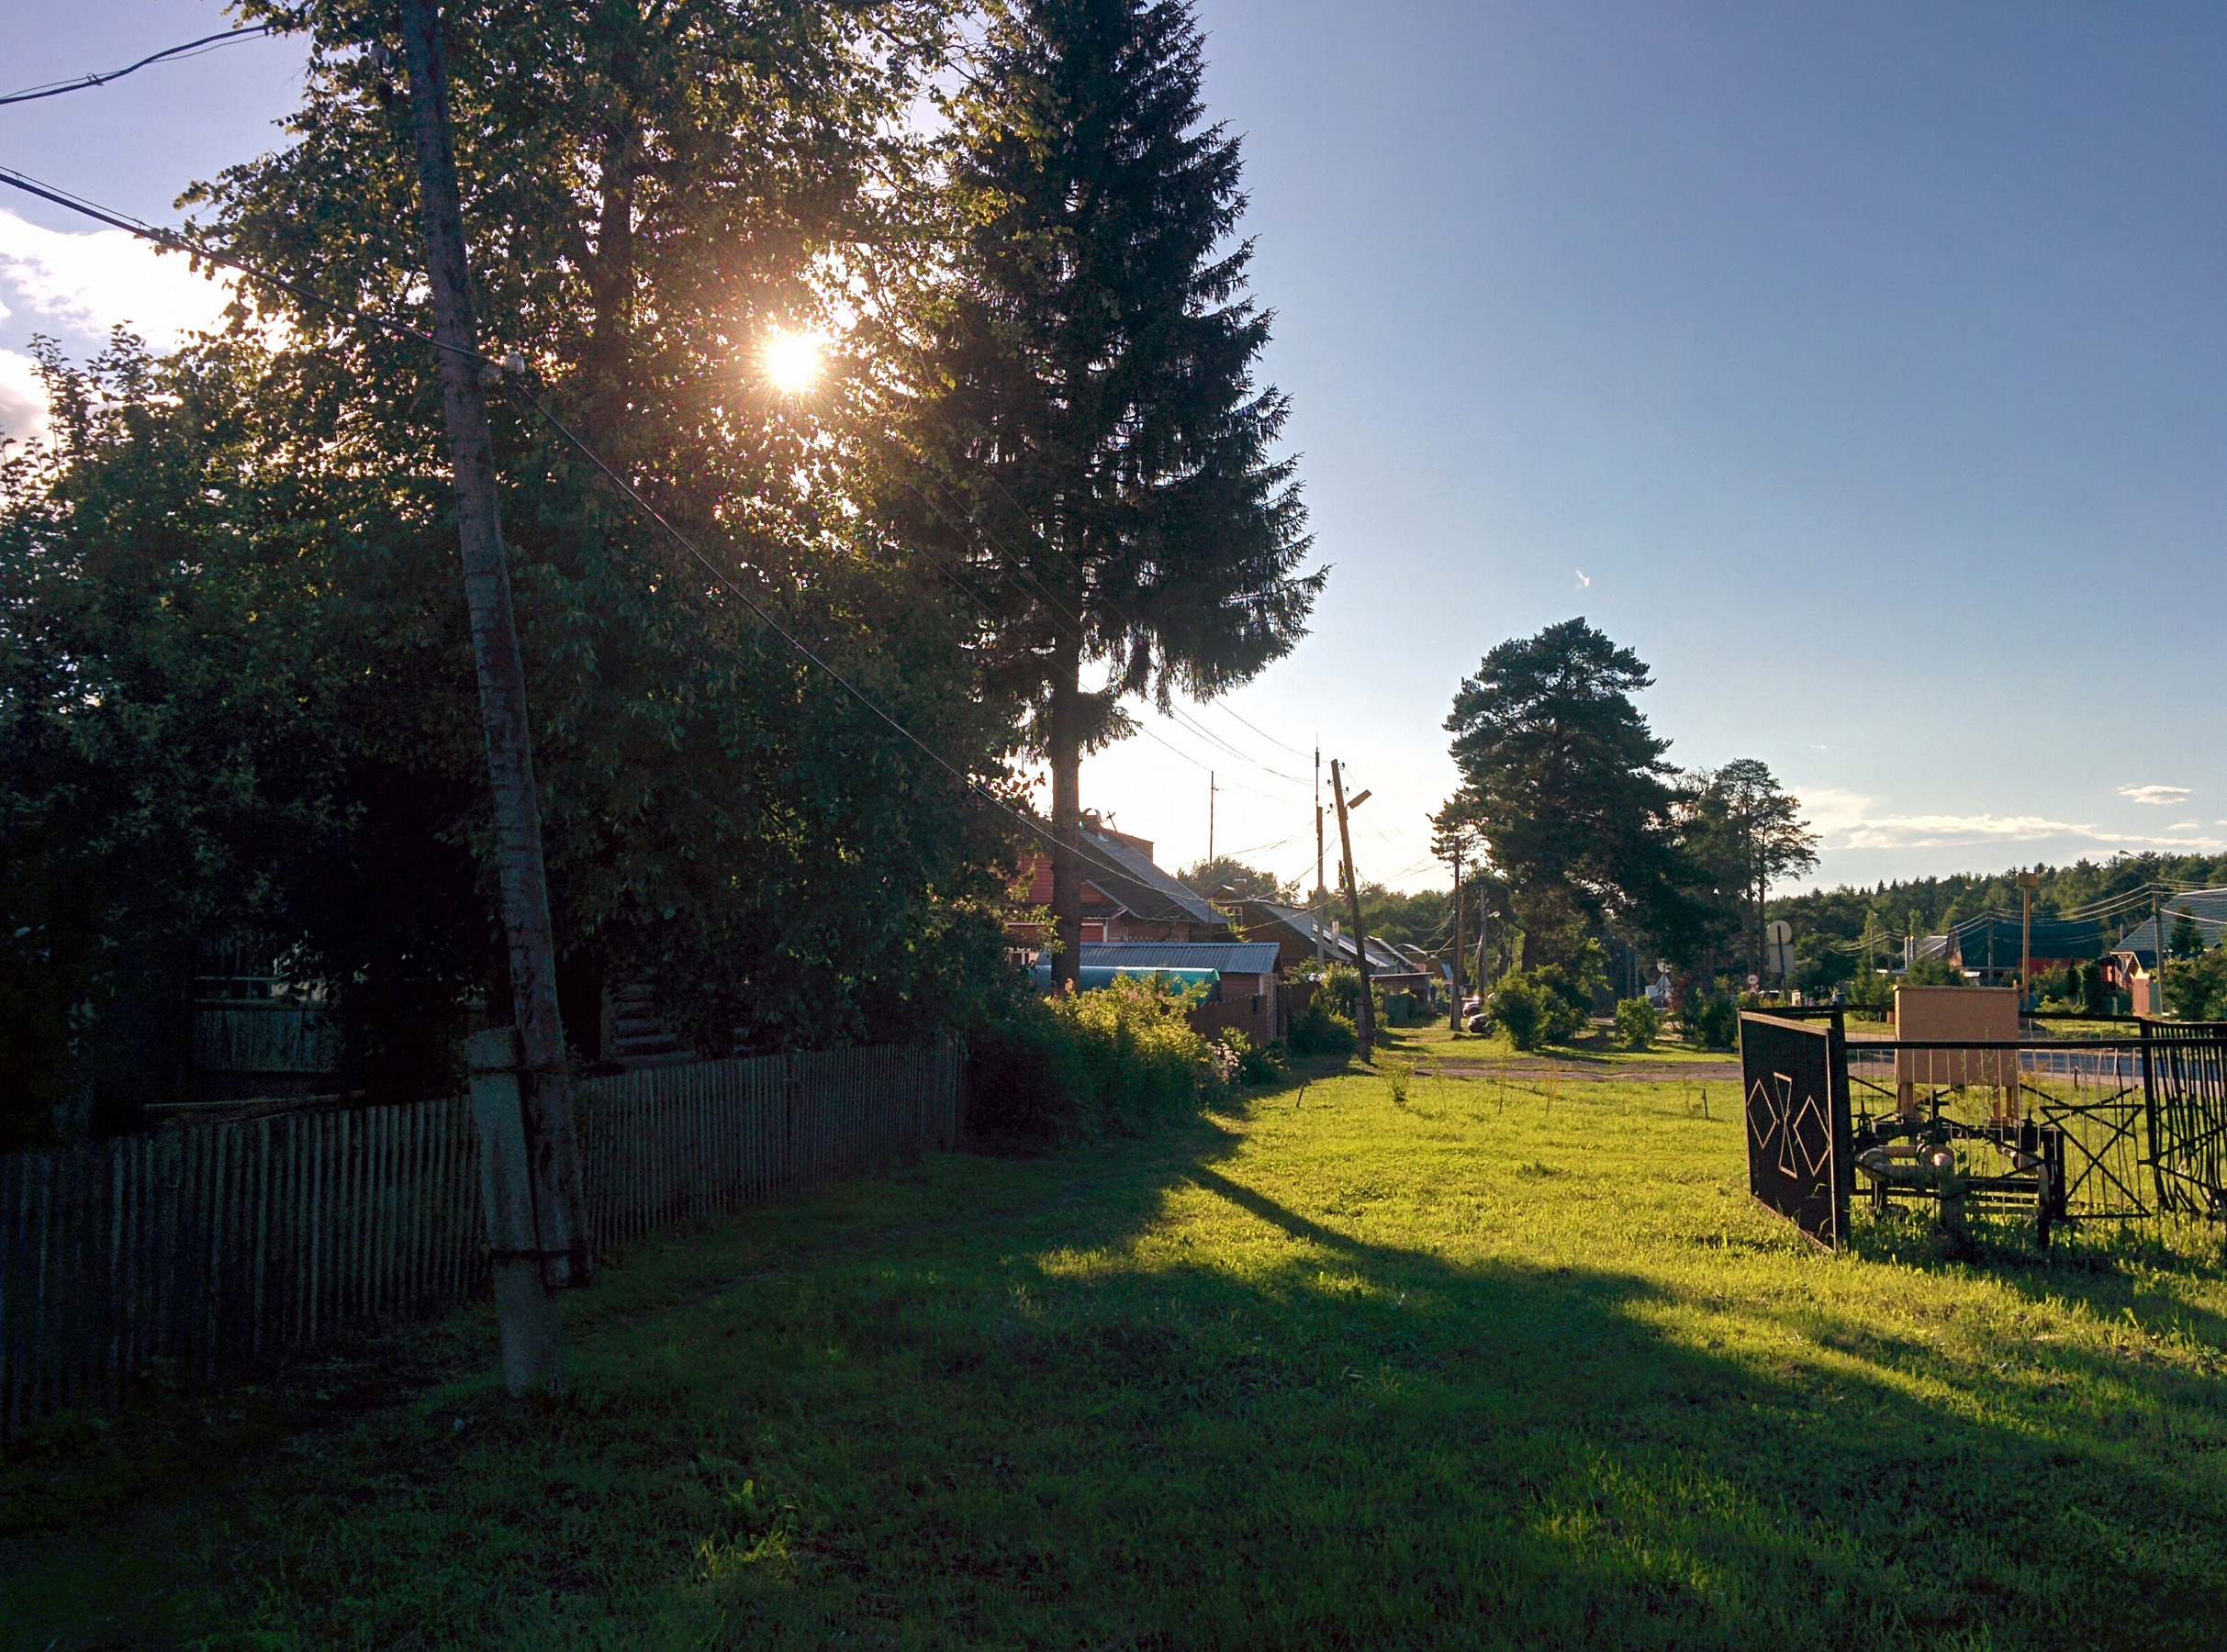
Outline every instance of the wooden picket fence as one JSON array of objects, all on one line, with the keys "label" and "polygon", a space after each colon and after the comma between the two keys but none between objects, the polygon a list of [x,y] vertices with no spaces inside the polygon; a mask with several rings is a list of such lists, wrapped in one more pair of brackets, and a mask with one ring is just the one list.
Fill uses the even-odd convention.
[{"label": "wooden picket fence", "polygon": [[[57,1409],[114,1409],[158,1361],[182,1381],[209,1384],[246,1377],[338,1335],[427,1313],[485,1291],[487,1275],[477,1151],[468,1099],[453,1098],[405,1106],[299,1111],[0,1156],[0,1440]],[[661,1066],[577,1086],[585,1200],[595,1249],[608,1256],[643,1236],[715,1217],[758,1200],[872,1168],[902,1154],[956,1146],[962,1126],[963,1051],[951,1044],[800,1054]]]}]

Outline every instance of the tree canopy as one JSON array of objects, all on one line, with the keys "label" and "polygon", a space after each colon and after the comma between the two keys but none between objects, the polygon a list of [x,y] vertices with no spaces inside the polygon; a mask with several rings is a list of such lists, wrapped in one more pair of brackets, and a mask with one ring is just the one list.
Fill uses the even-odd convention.
[{"label": "tree canopy", "polygon": [[1582,929],[1613,916],[1641,924],[1662,921],[1676,904],[1680,871],[1673,826],[1673,771],[1664,759],[1670,742],[1656,737],[1630,697],[1652,683],[1643,662],[1579,618],[1495,646],[1460,688],[1446,723],[1462,785],[1438,818],[1439,835],[1473,830],[1507,888],[1514,920],[1524,931],[1526,966],[1577,945]]},{"label": "tree canopy", "polygon": [[1053,776],[1054,916],[1065,946],[1055,972],[1071,967],[1080,938],[1078,768],[1081,753],[1124,731],[1124,695],[1210,697],[1247,680],[1297,641],[1323,576],[1302,571],[1310,548],[1291,458],[1274,453],[1289,404],[1253,377],[1269,324],[1245,290],[1250,245],[1228,242],[1243,207],[1237,140],[1203,118],[1202,40],[1189,6],[1175,0],[1021,0],[993,12],[964,90],[949,99],[948,203],[957,241],[947,268],[923,285],[910,317],[919,341],[904,387],[912,463],[899,488],[913,537],[934,550],[981,613],[990,680],[1026,716]]},{"label": "tree canopy", "polygon": [[1295,896],[1295,886],[1226,855],[1199,862],[1177,874],[1179,881],[1205,898],[1220,904],[1237,899],[1252,899],[1288,904]]},{"label": "tree canopy", "polygon": [[[173,1086],[183,1064],[178,1010],[200,946],[240,932],[282,938],[298,980],[322,983],[347,1037],[345,1085],[415,1096],[453,1082],[453,1041],[476,1000],[505,997],[488,898],[487,815],[434,364],[422,346],[353,313],[424,326],[405,117],[390,72],[363,48],[380,24],[375,7],[246,9],[313,30],[310,82],[286,148],[197,190],[198,234],[270,273],[247,296],[286,326],[266,337],[247,327],[157,361],[128,339],[82,368],[50,358],[54,446],[11,461],[0,509],[0,845],[17,936],[0,960],[0,1053],[45,1073],[73,1043],[80,1071],[151,1017]],[[830,262],[898,217],[920,141],[890,134],[940,57],[946,12],[936,6],[626,5],[449,7],[457,146],[481,307],[554,407],[760,604],[958,770],[999,785],[1016,734],[983,686],[971,618],[874,505],[867,463],[878,417],[845,377],[809,404],[781,398],[754,368],[769,328],[812,326],[836,299]],[[655,980],[662,1010],[694,1047],[789,1046],[908,1035],[961,1020],[1002,975],[999,911],[1011,824],[755,620],[614,492],[524,403],[498,406],[497,439],[572,1032],[591,1041],[602,980]],[[0,1129],[36,1133],[43,1098]]]}]

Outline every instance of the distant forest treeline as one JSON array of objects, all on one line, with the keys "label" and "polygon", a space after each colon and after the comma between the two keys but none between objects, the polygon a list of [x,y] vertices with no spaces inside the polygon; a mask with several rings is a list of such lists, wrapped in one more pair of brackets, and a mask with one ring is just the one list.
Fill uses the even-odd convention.
[{"label": "distant forest treeline", "polygon": [[[1998,874],[1970,874],[1878,883],[1869,889],[1850,886],[1770,899],[1769,913],[1793,925],[1797,954],[1823,978],[1830,975],[1827,959],[1837,951],[1848,966],[1836,979],[1858,967],[1857,954],[1833,943],[1861,943],[1869,920],[1881,948],[1881,963],[1912,929],[1919,935],[1942,933],[1965,920],[1992,911],[2016,916],[2021,909],[2015,866]],[[2066,866],[2036,865],[2035,918],[2087,915],[2081,910],[2135,892],[2154,882],[2172,887],[2197,887],[2227,885],[2227,856],[2176,855],[2149,853],[2115,856],[2101,864],[2085,858]],[[2147,910],[2138,906],[2105,919],[2101,930],[2106,945],[2147,918]]]}]

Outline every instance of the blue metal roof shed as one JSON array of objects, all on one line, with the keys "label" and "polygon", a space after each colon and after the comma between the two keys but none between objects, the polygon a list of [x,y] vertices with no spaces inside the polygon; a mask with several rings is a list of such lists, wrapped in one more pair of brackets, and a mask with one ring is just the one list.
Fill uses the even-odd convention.
[{"label": "blue metal roof shed", "polygon": [[1210,969],[1225,974],[1272,975],[1276,970],[1279,949],[1273,943],[1193,943],[1130,941],[1115,943],[1083,943],[1079,965],[1083,968],[1106,967],[1128,970],[1169,970]]}]

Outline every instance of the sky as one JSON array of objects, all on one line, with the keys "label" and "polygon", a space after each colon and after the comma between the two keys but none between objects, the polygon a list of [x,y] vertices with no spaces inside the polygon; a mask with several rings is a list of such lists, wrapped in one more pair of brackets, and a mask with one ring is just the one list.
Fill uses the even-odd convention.
[{"label": "sky", "polygon": [[[1083,801],[1185,865],[1214,847],[1312,882],[1315,749],[1372,795],[1352,820],[1360,876],[1408,888],[1441,882],[1425,820],[1457,784],[1442,725],[1456,689],[1494,643],[1580,614],[1651,665],[1642,708],[1685,767],[1761,757],[1805,803],[1829,885],[2171,847],[2227,851],[2227,703],[2207,614],[2222,611],[2227,509],[2227,9],[2217,5],[1639,6],[1201,0],[1210,113],[1243,140],[1254,295],[1277,315],[1263,374],[1292,396],[1290,431],[1328,583],[1304,642],[1223,704],[1141,718],[1147,733],[1085,762]],[[187,183],[272,147],[301,89],[297,45],[251,41],[93,91],[0,109],[0,162],[158,222]],[[219,303],[205,282],[39,203],[0,201],[0,426],[21,429],[36,396],[23,351],[41,330],[82,353],[118,318],[163,342]],[[226,25],[207,0],[0,0],[0,92],[120,63]]]}]

